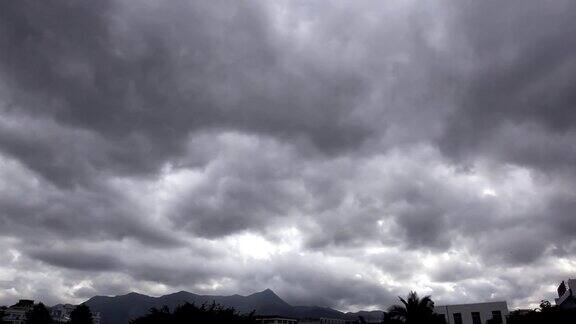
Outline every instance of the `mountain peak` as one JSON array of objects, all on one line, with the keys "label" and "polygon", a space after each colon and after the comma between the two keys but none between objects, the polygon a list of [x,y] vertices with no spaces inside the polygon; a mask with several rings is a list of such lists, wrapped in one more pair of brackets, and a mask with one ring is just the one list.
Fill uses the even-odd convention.
[{"label": "mountain peak", "polygon": [[264,290],[253,294],[254,297],[254,295],[259,296],[263,296],[268,298],[272,297],[277,298],[279,298],[277,294],[272,290],[268,288]]}]

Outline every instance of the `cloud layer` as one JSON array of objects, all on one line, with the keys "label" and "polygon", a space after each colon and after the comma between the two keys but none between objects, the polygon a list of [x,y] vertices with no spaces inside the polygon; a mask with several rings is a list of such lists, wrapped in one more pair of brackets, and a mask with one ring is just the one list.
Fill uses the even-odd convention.
[{"label": "cloud layer", "polygon": [[132,290],[157,295],[183,289],[201,293],[249,293],[270,287],[293,304],[319,304],[346,310],[386,307],[411,289],[430,295],[439,303],[508,300],[512,306],[528,306],[553,296],[556,283],[575,273],[576,141],[576,77],[574,5],[571,1],[452,2],[420,3],[416,1],[317,2],[311,1],[132,1],[110,0],[94,2],[20,0],[0,3],[0,160],[0,303],[10,303],[23,296],[48,302],[78,302],[96,294],[121,294]]}]

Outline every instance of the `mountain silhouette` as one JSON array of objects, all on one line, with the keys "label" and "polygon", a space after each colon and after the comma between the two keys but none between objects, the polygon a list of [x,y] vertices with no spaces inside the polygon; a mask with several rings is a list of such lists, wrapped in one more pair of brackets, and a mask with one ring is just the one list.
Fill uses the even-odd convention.
[{"label": "mountain silhouette", "polygon": [[113,297],[103,296],[95,296],[85,302],[93,312],[100,312],[102,324],[126,324],[131,319],[144,315],[153,307],[159,308],[165,305],[172,309],[186,302],[198,305],[215,302],[226,307],[231,307],[241,313],[248,313],[254,310],[257,315],[277,315],[298,318],[317,318],[322,317],[348,319],[356,317],[355,313],[344,313],[327,307],[311,306],[293,306],[284,301],[270,289],[269,289],[246,296],[237,295],[226,296],[200,295],[184,291],[157,297],[152,297],[134,292]]}]

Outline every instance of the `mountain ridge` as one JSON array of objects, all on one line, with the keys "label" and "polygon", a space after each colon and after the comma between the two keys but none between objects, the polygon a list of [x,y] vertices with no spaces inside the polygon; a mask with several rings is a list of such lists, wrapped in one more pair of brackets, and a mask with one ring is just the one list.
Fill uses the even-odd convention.
[{"label": "mountain ridge", "polygon": [[345,319],[356,318],[356,313],[345,313],[328,307],[314,306],[292,306],[281,298],[270,288],[244,296],[237,294],[225,296],[219,295],[200,295],[186,291],[182,291],[155,297],[133,292],[122,295],[112,296],[95,296],[84,302],[92,311],[101,313],[101,324],[126,324],[132,319],[146,314],[150,308],[160,308],[167,305],[171,310],[177,306],[187,302],[199,305],[213,302],[226,307],[231,307],[240,313],[249,313],[253,311],[258,315],[276,315],[294,318],[315,318],[324,317]]}]

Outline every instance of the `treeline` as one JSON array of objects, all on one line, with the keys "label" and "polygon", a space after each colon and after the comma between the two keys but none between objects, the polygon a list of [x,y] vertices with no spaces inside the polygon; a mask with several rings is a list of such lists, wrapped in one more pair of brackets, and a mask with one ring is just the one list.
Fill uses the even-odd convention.
[{"label": "treeline", "polygon": [[130,324],[189,324],[200,323],[204,324],[221,323],[246,324],[256,323],[253,313],[245,315],[237,313],[233,308],[227,308],[217,304],[213,303],[209,305],[204,304],[200,306],[188,303],[178,306],[171,312],[167,306],[160,308],[154,308],[150,309],[148,314],[130,321]]},{"label": "treeline", "polygon": [[[210,324],[214,323],[247,324],[257,323],[253,312],[249,314],[240,314],[235,309],[214,303],[199,305],[187,303],[175,307],[172,312],[167,306],[160,308],[151,308],[147,314],[132,320],[128,324]],[[392,306],[385,313],[380,323],[387,324],[442,324],[446,323],[442,315],[434,313],[434,303],[429,295],[420,299],[415,292],[411,292],[406,299],[400,298],[401,304]],[[512,311],[507,318],[507,324],[576,324],[576,309],[563,309],[553,306],[548,301],[542,301],[539,308],[531,310]],[[57,324],[50,316],[48,308],[42,302],[33,306],[31,310],[27,312],[24,324]],[[71,311],[69,324],[93,324],[93,316],[88,305],[81,304]],[[485,324],[501,324],[500,320],[490,319]],[[3,310],[0,308],[0,324],[6,324],[3,320]],[[361,316],[358,322],[366,323]]]},{"label": "treeline", "polygon": [[538,309],[527,311],[512,311],[508,317],[508,324],[572,324],[576,323],[576,309],[563,309],[556,306],[552,306],[548,301],[543,301]]}]

